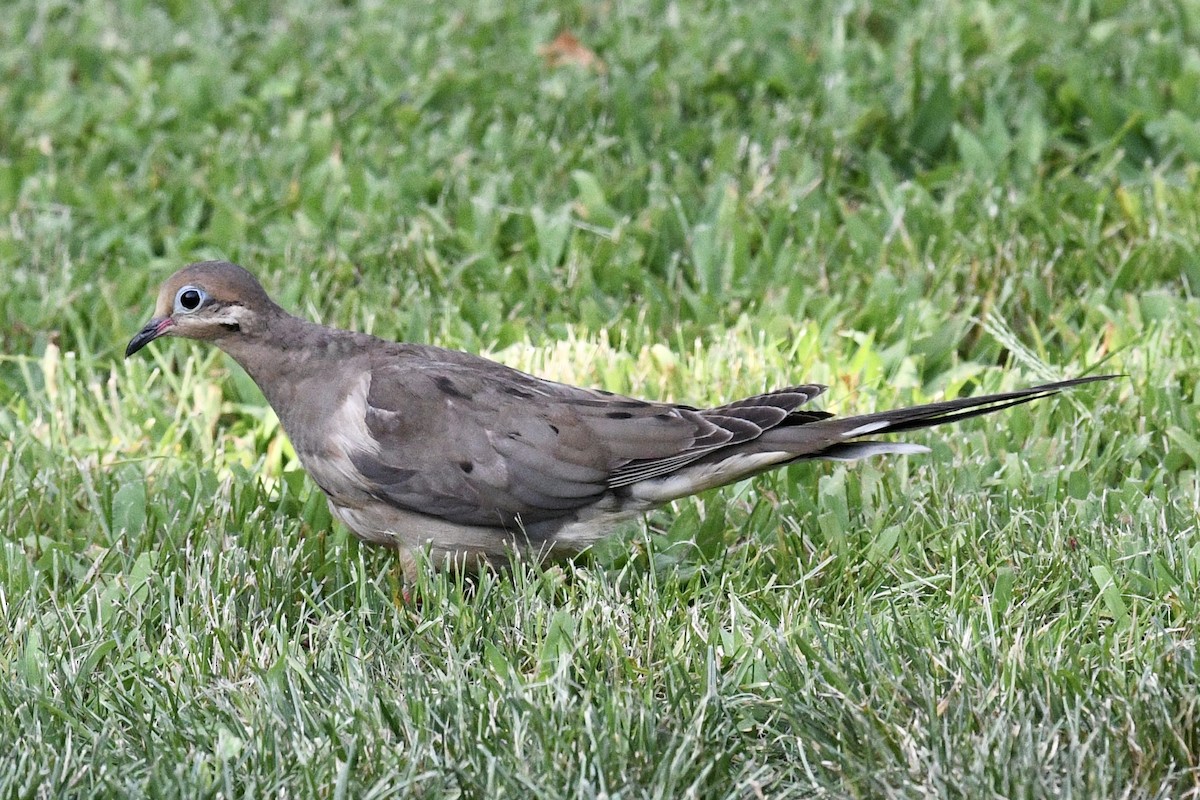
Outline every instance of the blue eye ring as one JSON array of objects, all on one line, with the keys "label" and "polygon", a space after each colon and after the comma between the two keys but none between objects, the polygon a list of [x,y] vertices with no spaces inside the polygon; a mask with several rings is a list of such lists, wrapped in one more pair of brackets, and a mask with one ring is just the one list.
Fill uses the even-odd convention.
[{"label": "blue eye ring", "polygon": [[196,311],[202,307],[208,300],[208,294],[198,287],[189,285],[181,288],[176,295],[174,305],[174,311],[177,313],[191,313]]}]

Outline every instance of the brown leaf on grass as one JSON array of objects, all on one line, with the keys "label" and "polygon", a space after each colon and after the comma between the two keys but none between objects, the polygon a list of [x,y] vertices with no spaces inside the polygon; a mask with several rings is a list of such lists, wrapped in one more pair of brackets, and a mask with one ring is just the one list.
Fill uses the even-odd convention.
[{"label": "brown leaf on grass", "polygon": [[558,67],[566,65],[576,66],[602,74],[606,72],[606,65],[594,52],[583,44],[578,38],[568,31],[564,30],[551,42],[540,47],[538,52],[545,60],[549,67]]}]

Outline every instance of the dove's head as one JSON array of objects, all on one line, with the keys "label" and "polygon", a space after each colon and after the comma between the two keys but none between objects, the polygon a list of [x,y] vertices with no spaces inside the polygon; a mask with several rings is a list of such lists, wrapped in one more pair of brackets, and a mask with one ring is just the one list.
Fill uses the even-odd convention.
[{"label": "dove's head", "polygon": [[266,293],[256,278],[242,267],[223,261],[209,261],[191,264],[172,275],[161,287],[152,319],[130,341],[125,351],[126,358],[137,352],[150,342],[162,336],[178,336],[191,339],[217,341],[230,336],[255,331],[264,319],[280,310]]}]

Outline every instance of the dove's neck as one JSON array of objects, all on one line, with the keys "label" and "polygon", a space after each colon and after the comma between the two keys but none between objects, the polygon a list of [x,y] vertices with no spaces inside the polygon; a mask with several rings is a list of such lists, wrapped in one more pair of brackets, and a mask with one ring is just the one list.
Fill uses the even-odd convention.
[{"label": "dove's neck", "polygon": [[322,412],[339,406],[354,381],[347,381],[348,376],[368,372],[371,350],[383,343],[373,336],[330,328],[292,316],[281,309],[272,309],[238,332],[216,339],[215,343],[244,369],[263,393],[298,448],[311,427],[323,427]]}]

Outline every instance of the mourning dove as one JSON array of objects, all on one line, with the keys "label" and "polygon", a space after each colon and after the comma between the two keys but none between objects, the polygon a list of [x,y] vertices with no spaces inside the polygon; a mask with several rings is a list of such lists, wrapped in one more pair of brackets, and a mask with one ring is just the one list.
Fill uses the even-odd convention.
[{"label": "mourning dove", "polygon": [[928,453],[926,446],[863,437],[899,433],[994,412],[1109,376],[1083,377],[1006,392],[842,418],[802,407],[826,389],[818,384],[800,384],[708,409],[642,400],[541,379],[475,355],[427,345],[389,342],[366,334],[333,329],[292,316],[271,300],[254,276],[233,263],[213,261],[187,265],[161,287],[153,319],[128,343],[126,358],[163,335],[210,341],[240,364],[265,394],[308,473],[327,497],[333,515],[364,540],[396,548],[408,579],[415,577],[416,554],[426,548],[434,566],[502,563],[515,552],[553,558],[577,554],[607,535],[620,523],[672,500],[743,479],[780,466],[811,459],[846,461],[874,455]]}]

